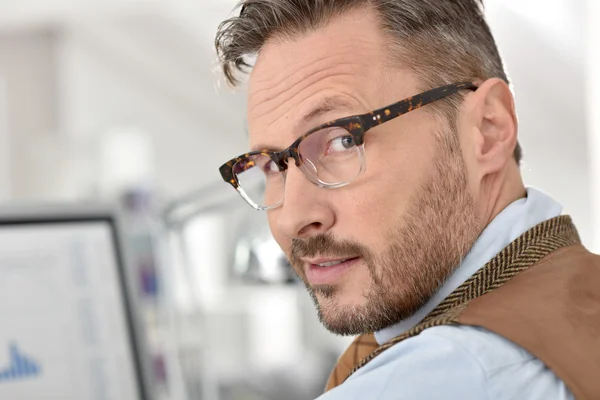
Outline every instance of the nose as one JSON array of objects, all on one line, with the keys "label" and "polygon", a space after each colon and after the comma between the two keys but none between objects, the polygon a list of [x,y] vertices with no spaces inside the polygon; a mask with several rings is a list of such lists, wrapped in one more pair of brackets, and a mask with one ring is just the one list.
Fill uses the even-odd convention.
[{"label": "nose", "polygon": [[278,209],[276,225],[282,234],[291,239],[305,239],[316,235],[325,233],[333,226],[335,219],[335,215],[333,210],[327,200],[329,190],[320,188],[309,181],[300,168],[293,163],[289,163],[286,175],[286,180],[284,192],[284,200],[283,205]]}]

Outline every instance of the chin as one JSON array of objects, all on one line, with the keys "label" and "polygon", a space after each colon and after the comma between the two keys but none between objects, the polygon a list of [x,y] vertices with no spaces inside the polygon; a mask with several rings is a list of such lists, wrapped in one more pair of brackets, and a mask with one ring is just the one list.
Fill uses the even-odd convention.
[{"label": "chin", "polygon": [[347,296],[339,295],[329,296],[315,295],[313,299],[317,308],[318,317],[320,321],[326,329],[335,334],[344,335],[354,335],[363,333],[368,331],[366,325],[369,325],[365,318],[366,300],[361,296]]},{"label": "chin", "polygon": [[318,301],[318,305],[321,307],[336,309],[342,307],[347,307],[358,308],[366,305],[367,300],[362,293],[362,291],[357,293],[343,290],[341,287],[337,286],[315,286],[311,288],[313,295]]}]

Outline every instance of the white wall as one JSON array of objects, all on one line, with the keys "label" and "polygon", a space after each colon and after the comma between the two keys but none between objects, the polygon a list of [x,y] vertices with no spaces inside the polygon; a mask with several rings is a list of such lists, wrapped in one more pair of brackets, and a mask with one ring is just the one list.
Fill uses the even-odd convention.
[{"label": "white wall", "polygon": [[587,8],[587,24],[586,53],[587,57],[586,70],[588,83],[587,87],[588,135],[589,144],[588,149],[590,164],[590,188],[592,195],[592,211],[589,219],[594,231],[591,247],[596,253],[600,253],[600,110],[600,22],[600,3],[596,0],[587,0],[586,4]]},{"label": "white wall", "polygon": [[6,87],[6,83],[3,75],[0,74],[0,203],[8,200],[11,194],[10,147],[10,143],[8,133]]},{"label": "white wall", "polygon": [[[220,179],[216,168],[231,155],[245,150],[243,94],[235,95],[225,88],[218,89],[211,48],[205,49],[169,21],[149,15],[123,19],[94,21],[98,26],[74,25],[59,31],[24,31],[0,36],[0,75],[5,76],[7,105],[6,116],[0,120],[7,125],[0,135],[2,150],[10,153],[0,166],[0,195],[10,192],[13,199],[75,199],[94,192],[99,174],[97,149],[104,134],[115,128],[136,128],[148,133],[156,150],[157,185],[169,198]],[[10,189],[5,176],[10,169]]]},{"label": "white wall", "polygon": [[[245,149],[243,137],[244,121],[242,99],[226,91],[217,92],[209,53],[191,43],[183,47],[184,36],[159,19],[136,23],[107,25],[101,36],[84,29],[72,29],[63,38],[61,52],[61,86],[64,130],[71,136],[98,137],[113,127],[130,126],[138,127],[149,133],[155,146],[158,184],[170,196],[182,193],[219,179],[217,168],[233,152]],[[234,114],[227,109],[237,110]]]},{"label": "white wall", "polygon": [[37,32],[22,32],[0,36],[0,74],[4,80],[4,94],[5,108],[2,115],[5,126],[0,126],[0,130],[4,128],[6,136],[2,139],[10,154],[7,161],[10,174],[10,187],[4,190],[14,196],[23,198],[36,197],[39,193],[52,192],[56,185],[60,162],[54,151],[54,144],[58,141],[56,113],[57,108],[54,73],[54,36],[47,30]]},{"label": "white wall", "polygon": [[590,218],[592,211],[590,159],[587,126],[586,78],[584,65],[586,57],[585,40],[585,9],[582,1],[562,0],[543,1],[535,0],[489,0],[487,9],[490,24],[495,35],[513,85],[519,118],[519,138],[524,150],[523,176],[526,184],[537,187],[550,194],[564,205],[564,212],[572,215],[584,243],[590,245],[592,241],[593,225]]}]

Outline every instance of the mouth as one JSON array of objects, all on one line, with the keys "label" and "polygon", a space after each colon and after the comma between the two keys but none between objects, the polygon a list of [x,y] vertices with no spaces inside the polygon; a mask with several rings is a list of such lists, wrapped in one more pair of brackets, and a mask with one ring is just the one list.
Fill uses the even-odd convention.
[{"label": "mouth", "polygon": [[306,261],[305,267],[306,269],[307,280],[313,285],[321,285],[332,284],[339,279],[350,269],[359,262],[360,257],[350,257],[352,258],[334,259],[323,259]]}]

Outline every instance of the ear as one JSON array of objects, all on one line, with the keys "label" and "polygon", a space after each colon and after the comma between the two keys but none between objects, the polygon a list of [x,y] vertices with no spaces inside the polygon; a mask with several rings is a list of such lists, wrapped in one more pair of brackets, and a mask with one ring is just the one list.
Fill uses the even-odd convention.
[{"label": "ear", "polygon": [[474,129],[470,129],[472,142],[470,149],[473,153],[471,154],[478,167],[480,178],[493,174],[501,170],[510,162],[514,162],[513,154],[517,143],[517,135],[518,127],[513,96],[506,82],[497,78],[492,78],[482,83],[477,90],[469,100],[470,121]]}]

